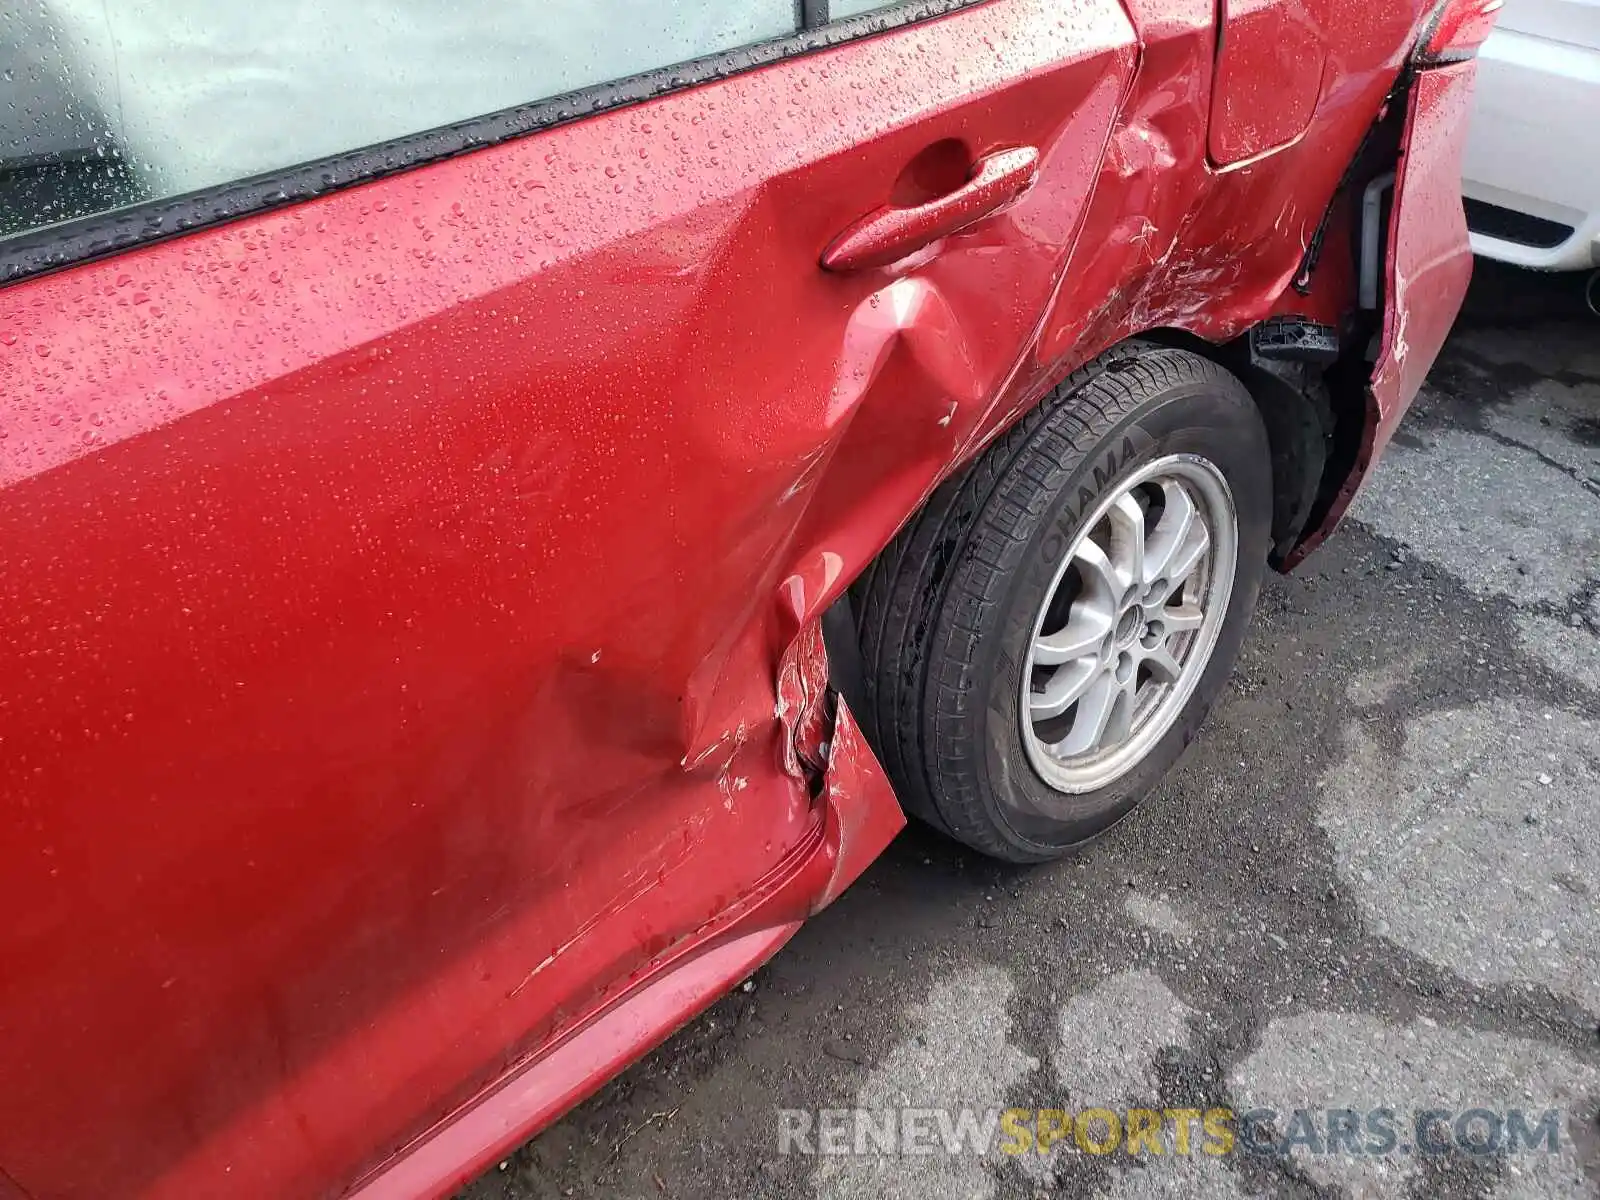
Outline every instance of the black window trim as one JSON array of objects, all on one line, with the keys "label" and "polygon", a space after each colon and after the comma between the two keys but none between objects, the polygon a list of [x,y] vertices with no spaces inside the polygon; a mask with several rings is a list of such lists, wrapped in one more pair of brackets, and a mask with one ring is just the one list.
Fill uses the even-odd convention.
[{"label": "black window trim", "polygon": [[794,34],[665,67],[413,134],[379,144],[177,196],[152,200],[0,239],[0,287],[268,211],[547,130],[571,122],[964,9],[990,0],[913,0],[827,24],[829,0],[796,0],[799,30]]}]

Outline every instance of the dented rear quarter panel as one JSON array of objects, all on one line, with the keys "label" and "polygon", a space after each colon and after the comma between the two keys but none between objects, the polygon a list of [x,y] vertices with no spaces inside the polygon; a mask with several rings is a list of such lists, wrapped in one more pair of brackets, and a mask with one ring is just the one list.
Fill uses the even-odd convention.
[{"label": "dented rear quarter panel", "polygon": [[1419,71],[1410,93],[1385,261],[1386,289],[1382,343],[1371,386],[1378,417],[1372,453],[1375,457],[1387,444],[1432,367],[1461,308],[1472,270],[1469,234],[1459,188],[1476,66],[1471,61]]},{"label": "dented rear quarter panel", "polygon": [[1365,413],[1354,463],[1321,521],[1287,557],[1289,570],[1303,562],[1337,527],[1419,391],[1461,309],[1472,274],[1473,261],[1461,192],[1462,166],[1476,65],[1469,61],[1419,70],[1411,83],[1387,237],[1384,267],[1384,303],[1376,356],[1365,395]]},{"label": "dented rear quarter panel", "polygon": [[[1412,7],[1323,0],[1330,69],[1303,139],[1224,171],[1206,153],[1215,33],[1210,0],[994,0],[918,26],[781,63],[348,190],[0,290],[6,408],[0,415],[0,726],[4,732],[0,898],[14,917],[0,933],[0,1164],[25,1192],[61,1197],[237,1195],[436,1195],[586,1092],[758,962],[861,871],[903,821],[882,773],[843,706],[830,726],[819,618],[936,485],[1002,431],[1065,371],[1129,335],[1164,326],[1223,341],[1277,309],[1344,166],[1392,84],[1420,15]],[[823,246],[887,196],[906,161],[939,139],[1041,149],[1038,183],[1016,206],[891,268],[836,278],[816,269]],[[1375,390],[1396,412],[1436,331],[1411,320],[1411,359],[1391,353]],[[1457,278],[1408,241],[1400,295]],[[1345,301],[1332,285],[1293,302],[1315,315]]]}]

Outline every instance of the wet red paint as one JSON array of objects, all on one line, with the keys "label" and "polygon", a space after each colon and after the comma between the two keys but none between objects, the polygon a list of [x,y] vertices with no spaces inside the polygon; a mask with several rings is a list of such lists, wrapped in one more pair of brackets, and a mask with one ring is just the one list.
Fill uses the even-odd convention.
[{"label": "wet red paint", "polygon": [[1414,86],[1396,190],[1396,206],[1406,217],[1391,227],[1386,269],[1392,303],[1386,306],[1382,351],[1372,383],[1381,416],[1377,449],[1386,444],[1439,353],[1459,311],[1472,270],[1464,212],[1453,181],[1460,179],[1474,67],[1463,64],[1424,72]]},{"label": "wet red paint", "polygon": [[[1319,271],[1307,298],[1286,291],[1339,178],[1422,27],[1422,7],[1329,0],[1322,15],[1328,70],[1302,135],[1284,150],[1221,173],[1207,159],[1215,32],[1210,0],[1001,0],[0,291],[5,412],[0,417],[0,724],[6,829],[1,837],[0,1168],[35,1197],[331,1195],[427,1195],[449,1188],[637,1056],[768,954],[881,851],[902,820],[882,773],[843,708],[830,726],[818,619],[929,492],[1074,364],[1129,335],[1164,326],[1223,341],[1274,311],[1335,317],[1351,303],[1348,271]],[[1458,230],[1437,220],[1451,194],[1463,66],[1419,85],[1394,253],[1399,297],[1374,393],[1387,430],[1416,388],[1463,286]],[[907,163],[942,141],[981,157],[1016,146],[1038,149],[1037,179],[1013,205],[884,267],[832,275],[818,261],[838,235],[890,201]]]},{"label": "wet red paint", "polygon": [[890,204],[862,218],[824,251],[821,265],[833,271],[857,271],[892,265],[935,241],[950,236],[983,219],[991,217],[1021,197],[1037,180],[1038,152],[1033,146],[997,151],[974,163],[966,183],[936,198],[913,205]]},{"label": "wet red paint", "polygon": [[1210,157],[1219,165],[1238,163],[1289,143],[1306,131],[1321,94],[1328,44],[1305,0],[1220,0],[1223,20],[1209,134]]}]

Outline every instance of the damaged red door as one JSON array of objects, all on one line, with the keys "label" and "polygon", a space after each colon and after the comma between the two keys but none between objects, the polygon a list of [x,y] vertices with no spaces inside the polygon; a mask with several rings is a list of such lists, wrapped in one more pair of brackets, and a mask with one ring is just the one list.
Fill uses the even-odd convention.
[{"label": "damaged red door", "polygon": [[[873,554],[982,424],[1052,296],[1136,58],[1134,30],[1117,0],[999,0],[0,290],[9,391],[0,520],[0,669],[6,684],[7,831],[0,841],[0,897],[15,918],[0,933],[0,1165],[28,1193],[61,1197],[329,1194],[350,1183],[528,1056],[556,1043],[674,951],[697,942],[792,869],[820,821],[805,759],[819,761],[816,619],[844,585],[837,564]],[[866,239],[866,257],[818,261],[847,232]]]}]

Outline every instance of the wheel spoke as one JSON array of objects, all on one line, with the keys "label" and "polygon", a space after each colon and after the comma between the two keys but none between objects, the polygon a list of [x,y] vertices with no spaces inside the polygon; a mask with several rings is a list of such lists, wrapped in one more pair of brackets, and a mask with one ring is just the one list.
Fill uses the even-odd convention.
[{"label": "wheel spoke", "polygon": [[1204,613],[1196,603],[1184,603],[1161,609],[1158,617],[1168,635],[1192,631],[1200,627],[1204,619]]},{"label": "wheel spoke", "polygon": [[1118,684],[1107,724],[1100,743],[1106,746],[1114,746],[1125,740],[1130,735],[1137,694],[1137,679],[1131,675],[1127,681]]},{"label": "wheel spoke", "polygon": [[1042,691],[1032,693],[1029,698],[1029,716],[1035,722],[1046,720],[1060,716],[1075,704],[1100,674],[1098,659],[1081,658],[1060,668],[1047,681]]},{"label": "wheel spoke", "polygon": [[1090,538],[1084,536],[1074,553],[1074,560],[1087,597],[1100,600],[1106,611],[1114,608],[1121,599],[1128,582],[1102,548]]},{"label": "wheel spoke", "polygon": [[1181,672],[1180,664],[1164,644],[1145,655],[1145,662],[1150,670],[1153,679],[1161,683],[1175,683]]},{"label": "wheel spoke", "polygon": [[1210,534],[1203,522],[1197,520],[1192,523],[1184,540],[1174,550],[1167,563],[1164,575],[1171,591],[1176,591],[1194,570],[1210,547]]},{"label": "wheel spoke", "polygon": [[1163,486],[1165,505],[1162,514],[1150,536],[1142,582],[1147,584],[1163,578],[1175,585],[1177,581],[1173,571],[1174,557],[1189,537],[1197,522],[1195,506],[1187,491],[1180,484],[1170,483]]},{"label": "wheel spoke", "polygon": [[1070,733],[1052,749],[1061,756],[1070,757],[1087,753],[1099,747],[1104,736],[1116,702],[1122,689],[1110,672],[1099,672],[1094,676],[1091,684],[1082,697]]},{"label": "wheel spoke", "polygon": [[1132,494],[1123,494],[1108,511],[1112,527],[1111,558],[1126,584],[1145,581],[1147,565],[1144,510]]},{"label": "wheel spoke", "polygon": [[1086,601],[1081,600],[1073,605],[1067,624],[1060,631],[1038,638],[1035,642],[1032,661],[1035,666],[1051,666],[1070,662],[1090,654],[1097,654],[1103,641],[1113,628],[1113,619],[1111,615]]}]

